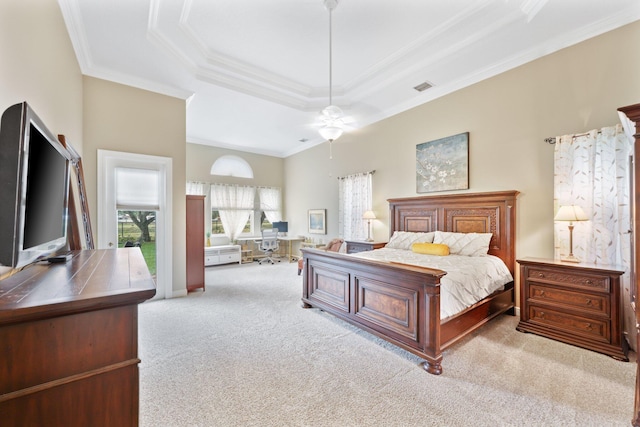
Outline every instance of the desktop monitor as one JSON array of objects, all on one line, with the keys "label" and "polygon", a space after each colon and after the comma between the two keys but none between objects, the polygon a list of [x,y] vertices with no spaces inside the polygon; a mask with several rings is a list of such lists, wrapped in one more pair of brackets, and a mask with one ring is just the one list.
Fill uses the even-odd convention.
[{"label": "desktop monitor", "polygon": [[287,233],[288,231],[288,222],[282,221],[278,222],[273,222],[272,225],[273,228],[278,230],[279,233]]}]

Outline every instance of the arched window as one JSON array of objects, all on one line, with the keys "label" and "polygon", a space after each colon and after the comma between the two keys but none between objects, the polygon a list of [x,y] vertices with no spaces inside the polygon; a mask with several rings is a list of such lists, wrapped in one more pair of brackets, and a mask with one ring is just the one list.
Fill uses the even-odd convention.
[{"label": "arched window", "polygon": [[248,162],[240,157],[233,155],[223,155],[216,160],[213,164],[210,171],[210,175],[227,176],[246,178],[252,178],[254,177],[252,169]]}]

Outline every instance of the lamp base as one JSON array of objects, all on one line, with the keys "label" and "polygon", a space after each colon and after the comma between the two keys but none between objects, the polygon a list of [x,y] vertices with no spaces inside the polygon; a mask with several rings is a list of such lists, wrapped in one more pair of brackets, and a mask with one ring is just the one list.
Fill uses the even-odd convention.
[{"label": "lamp base", "polygon": [[564,262],[580,263],[582,261],[576,257],[572,255],[570,255],[568,256],[560,257],[560,260]]}]

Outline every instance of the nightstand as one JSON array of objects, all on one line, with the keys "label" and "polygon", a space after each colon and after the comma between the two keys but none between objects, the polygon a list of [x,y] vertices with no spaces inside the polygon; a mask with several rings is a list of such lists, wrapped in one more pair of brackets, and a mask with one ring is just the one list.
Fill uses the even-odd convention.
[{"label": "nightstand", "polygon": [[516,260],[520,265],[520,280],[521,284],[520,307],[521,319],[517,327],[520,332],[529,332],[605,354],[619,360],[627,361],[628,346],[622,332],[622,312],[620,298],[620,277],[624,272],[624,268],[613,266],[562,262],[558,260],[531,258]]},{"label": "nightstand", "polygon": [[347,246],[346,250],[348,254],[353,253],[368,251],[381,248],[385,246],[387,242],[378,242],[356,241],[350,241],[346,240]]}]

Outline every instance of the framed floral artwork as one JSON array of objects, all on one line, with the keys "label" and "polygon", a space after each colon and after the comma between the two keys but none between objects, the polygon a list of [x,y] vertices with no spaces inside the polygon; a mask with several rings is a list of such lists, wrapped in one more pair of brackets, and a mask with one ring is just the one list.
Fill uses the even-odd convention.
[{"label": "framed floral artwork", "polygon": [[421,193],[465,189],[469,189],[468,170],[469,133],[467,132],[416,145],[416,192]]}]

